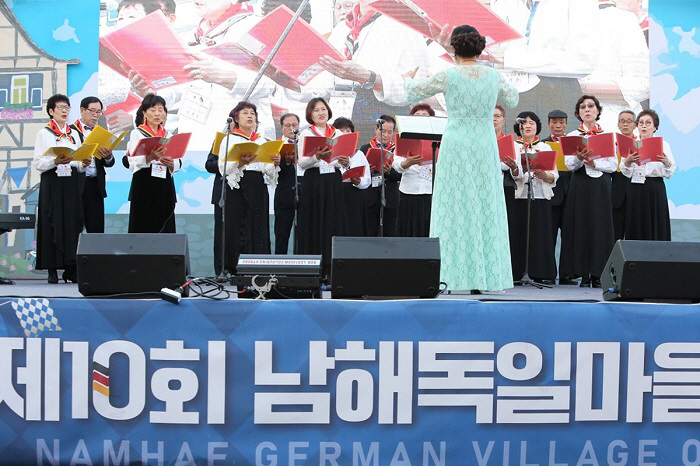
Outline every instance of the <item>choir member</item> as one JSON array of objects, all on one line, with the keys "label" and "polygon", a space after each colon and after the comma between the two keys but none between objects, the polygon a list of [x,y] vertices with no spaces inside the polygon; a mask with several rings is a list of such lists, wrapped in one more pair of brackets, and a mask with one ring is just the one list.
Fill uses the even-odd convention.
[{"label": "choir member", "polygon": [[[218,166],[220,174],[226,177],[225,236],[224,269],[235,274],[240,253],[261,254],[271,254],[269,231],[269,197],[267,185],[275,186],[278,178],[280,155],[273,156],[273,163],[255,162],[255,153],[244,153],[238,162],[226,161],[226,157],[219,157]],[[232,119],[230,126],[230,148],[239,143],[252,142],[259,144],[266,142],[265,138],[255,131],[258,125],[257,107],[248,101],[240,101],[229,114]]]},{"label": "choir member", "polygon": [[[630,183],[630,179],[621,172],[621,157],[628,155],[626,154],[618,154],[618,168],[611,176],[611,197],[613,217],[614,233],[615,240],[624,239],[625,235],[626,198]],[[634,132],[636,128],[635,113],[630,110],[626,110],[619,113],[618,118],[618,128],[622,134],[631,138],[636,139]]]},{"label": "choir member", "polygon": [[[406,237],[428,237],[430,233],[430,218],[432,198],[432,164],[422,164],[422,156],[418,154],[407,154],[407,157],[395,156],[393,161],[392,168],[402,175],[399,187],[399,204],[397,236]],[[431,115],[426,109],[415,109],[419,106],[428,104],[419,104],[412,109],[413,115]],[[429,111],[433,109],[428,106]]]},{"label": "choir member", "polygon": [[128,233],[175,233],[176,229],[175,214],[176,194],[172,175],[181,168],[181,160],[174,160],[166,155],[166,146],[160,146],[144,156],[132,155],[141,139],[151,137],[170,137],[164,127],[167,111],[164,99],[154,94],[148,94],[144,98],[136,114],[135,122],[136,128],[131,131],[127,151],[127,162],[132,173],[132,182],[129,196],[130,204]]},{"label": "choir member", "polygon": [[[384,166],[385,205],[383,215],[383,229],[382,236],[387,237],[397,236],[397,226],[399,202],[399,184],[402,176],[391,165],[387,160]],[[381,172],[375,168],[371,174],[371,187],[365,190],[365,201],[367,217],[367,235],[372,237],[379,236],[382,179]],[[380,148],[380,136],[385,151],[393,153],[395,149],[394,134],[396,127],[395,119],[388,115],[383,115],[379,118],[384,121],[380,131],[378,122],[374,127],[375,135],[369,142],[361,147],[361,151],[366,155],[369,148]]]},{"label": "choir member", "polygon": [[89,159],[80,161],[64,155],[56,157],[44,154],[51,147],[67,147],[76,150],[80,145],[76,135],[67,123],[67,119],[70,112],[70,101],[65,95],[57,94],[48,99],[46,109],[50,119],[49,124],[38,132],[35,140],[32,166],[41,173],[37,214],[36,247],[36,270],[48,270],[48,283],[58,283],[57,269],[64,269],[62,277],[66,281],[76,282],[76,254],[78,239],[83,227],[83,210],[81,196],[82,183],[80,177],[90,163]]},{"label": "choir member", "polygon": [[[514,281],[519,280],[523,274],[516,275],[514,259],[517,255],[515,238],[517,234],[517,230],[515,208],[515,190],[516,186],[515,181],[516,177],[522,176],[522,172],[519,167],[519,160],[514,161],[506,158],[505,162],[501,160],[500,165],[503,178],[503,189],[505,201],[507,217],[510,249],[511,265]],[[493,112],[493,124],[497,140],[507,135],[504,131],[505,121],[505,111],[504,107],[500,105],[496,105]]]},{"label": "choir member", "polygon": [[[362,151],[358,150],[349,159],[349,166],[342,169],[343,173],[348,169],[360,166],[364,167],[364,174],[360,177],[354,177],[343,181],[343,186],[344,206],[346,217],[346,236],[366,236],[367,232],[367,225],[365,203],[363,190],[367,189],[371,184],[370,169],[367,159]],[[352,121],[344,117],[340,117],[335,119],[333,126],[342,134],[346,134],[355,132],[355,128]]]},{"label": "choir member", "polygon": [[[676,165],[669,144],[663,140],[663,155],[659,157],[657,161],[651,161],[641,165],[640,154],[632,154],[627,156],[621,166],[622,173],[632,180],[628,192],[625,232],[625,239],[671,241],[671,228],[667,196],[664,178],[669,178],[675,173]],[[659,116],[655,111],[647,109],[642,111],[637,117],[636,124],[642,141],[653,136],[659,126]]]},{"label": "choir member", "polygon": [[[563,230],[561,269],[565,276],[582,276],[581,286],[600,287],[600,276],[614,244],[613,222],[612,217],[610,175],[617,167],[617,158],[590,158],[600,154],[593,154],[591,150],[585,149],[572,156],[565,156],[565,163],[573,174],[565,206]],[[574,113],[581,123],[578,129],[568,134],[587,137],[604,132],[597,123],[602,109],[596,97],[584,94],[578,99]]]},{"label": "choir member", "polygon": [[412,107],[409,113],[410,115],[425,116],[435,116],[435,112],[433,108],[429,104],[425,103],[418,103]]},{"label": "choir member", "polygon": [[316,154],[307,157],[303,156],[306,137],[319,136],[317,137],[335,138],[340,134],[328,123],[333,114],[325,99],[318,97],[310,100],[306,108],[306,121],[311,125],[299,133],[299,167],[304,170],[304,186],[301,195],[298,214],[299,234],[299,254],[322,254],[322,273],[326,277],[330,272],[332,236],[345,236],[346,228],[343,194],[341,167],[349,165],[348,157],[343,157],[328,163],[321,159],[332,153],[329,147],[320,148]]},{"label": "choir member", "polygon": [[[114,166],[115,161],[111,149],[104,146],[99,147],[97,151],[100,157],[92,157],[90,163],[85,172],[84,186],[82,192],[82,200],[84,211],[85,230],[89,233],[104,233],[104,200],[107,196],[106,187],[106,173],[105,168]],[[70,127],[76,131],[81,143],[89,136],[103,112],[102,102],[96,97],[91,96],[83,98],[80,105],[80,118]]]},{"label": "choir member", "polygon": [[[556,245],[557,237],[562,229],[564,207],[567,194],[569,189],[571,177],[571,172],[566,169],[558,170],[558,178],[553,188],[553,195],[550,201],[551,207],[553,245]],[[566,129],[568,122],[568,116],[564,111],[556,109],[548,112],[548,124],[550,135],[542,141],[559,143],[561,137],[566,135]],[[577,283],[569,277],[564,276],[559,269],[559,285],[570,285]],[[561,248],[559,263],[561,266]]]},{"label": "choir member", "polygon": [[[554,284],[556,275],[556,265],[554,251],[554,244],[552,236],[551,200],[553,196],[553,189],[559,176],[557,169],[544,171],[539,169],[533,169],[528,172],[526,163],[522,161],[521,166],[524,173],[516,178],[515,204],[516,222],[516,236],[510,240],[516,244],[513,262],[513,275],[522,277],[525,271],[528,216],[528,203],[529,189],[532,193],[532,199],[530,203],[528,273],[535,282],[546,284]],[[537,136],[541,130],[540,118],[533,112],[525,111],[518,114],[518,119],[524,119],[522,130],[518,122],[513,127],[518,138],[515,143],[517,155],[521,158],[526,154],[531,157],[537,152],[552,150],[547,144],[539,140]]]},{"label": "choir member", "polygon": [[[274,196],[275,223],[274,227],[275,241],[275,254],[287,254],[289,241],[295,215],[295,178],[296,180],[296,189],[301,190],[302,178],[297,176],[297,171],[294,152],[281,158],[279,166],[280,170]],[[286,113],[280,117],[280,124],[283,134],[282,140],[286,143],[296,143],[300,120],[296,114]]]}]

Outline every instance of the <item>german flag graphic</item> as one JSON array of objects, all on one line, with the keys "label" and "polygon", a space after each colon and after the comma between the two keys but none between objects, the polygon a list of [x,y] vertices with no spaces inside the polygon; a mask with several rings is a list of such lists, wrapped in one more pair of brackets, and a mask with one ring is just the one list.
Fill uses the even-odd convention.
[{"label": "german flag graphic", "polygon": [[98,363],[93,361],[93,391],[101,394],[108,397],[109,395],[109,368],[102,365]]}]

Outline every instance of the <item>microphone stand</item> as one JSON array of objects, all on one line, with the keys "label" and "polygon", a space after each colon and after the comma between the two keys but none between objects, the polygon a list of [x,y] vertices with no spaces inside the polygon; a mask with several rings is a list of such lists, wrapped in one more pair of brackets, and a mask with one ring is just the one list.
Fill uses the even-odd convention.
[{"label": "microphone stand", "polygon": [[294,237],[293,254],[297,254],[298,248],[298,216],[299,192],[298,173],[297,175],[299,157],[298,148],[298,130],[294,130],[294,137],[293,141],[294,147],[294,195],[294,218],[293,229]]},{"label": "microphone stand", "polygon": [[384,211],[386,204],[385,181],[385,174],[384,167],[385,163],[384,158],[384,148],[382,128],[383,122],[382,120],[378,120],[379,134],[378,138],[380,151],[380,172],[381,176],[380,193],[380,206],[379,229],[379,237],[384,237]]},{"label": "microphone stand", "polygon": [[221,196],[219,202],[219,206],[222,212],[221,219],[221,250],[220,254],[221,264],[221,269],[216,278],[216,282],[223,283],[230,281],[226,275],[225,262],[226,253],[225,249],[226,241],[225,242],[226,222],[225,223],[226,215],[225,207],[226,203],[226,182],[227,157],[229,148],[230,126],[232,119],[230,116],[227,120],[225,131],[226,133],[226,139],[224,157],[224,168],[221,183]]},{"label": "microphone stand", "polygon": [[[525,147],[525,156],[528,178],[526,182],[528,188],[527,201],[526,241],[525,248],[525,266],[524,273],[521,279],[514,283],[518,285],[528,285],[533,286],[539,289],[552,287],[553,286],[535,282],[529,275],[529,261],[530,239],[531,209],[531,203],[533,199],[532,184],[532,176],[529,162],[531,154],[528,148],[528,143],[524,142]],[[524,132],[523,128],[524,122],[520,121],[520,133],[522,135],[524,141]]]},{"label": "microphone stand", "polygon": [[437,148],[439,147],[440,143],[439,141],[432,141],[431,148],[432,146],[432,169],[431,184],[432,182],[431,191],[431,196],[433,192],[434,194],[434,188],[436,172],[436,160]]}]

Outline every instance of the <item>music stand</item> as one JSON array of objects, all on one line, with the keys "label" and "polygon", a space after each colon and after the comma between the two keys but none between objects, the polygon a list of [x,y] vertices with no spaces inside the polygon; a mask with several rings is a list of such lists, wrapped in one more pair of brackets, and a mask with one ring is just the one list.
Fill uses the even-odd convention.
[{"label": "music stand", "polygon": [[417,115],[404,115],[402,116],[396,116],[398,136],[407,139],[415,139],[432,141],[432,188],[431,192],[434,192],[434,187],[436,172],[436,154],[445,129],[447,124],[447,117],[436,117]]}]

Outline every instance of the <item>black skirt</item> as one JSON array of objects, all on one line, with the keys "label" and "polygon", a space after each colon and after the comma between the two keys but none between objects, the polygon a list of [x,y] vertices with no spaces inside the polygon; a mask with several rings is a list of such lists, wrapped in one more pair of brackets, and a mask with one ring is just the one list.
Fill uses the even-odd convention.
[{"label": "black skirt", "polygon": [[[531,203],[528,271],[530,278],[537,279],[555,280],[556,276],[556,267],[553,238],[551,234],[552,226],[551,201],[544,199],[533,199]],[[515,243],[515,252],[512,259],[514,265],[513,272],[514,277],[521,278],[525,271],[525,256],[527,236],[527,199],[522,199],[515,200],[516,234],[511,243]]]},{"label": "black skirt", "polygon": [[224,268],[235,275],[238,259],[241,253],[254,254],[270,254],[269,213],[269,196],[262,172],[252,171],[245,171],[243,177],[239,180],[239,189],[232,189],[226,183],[225,228],[225,255]]},{"label": "black skirt", "polygon": [[615,172],[611,174],[611,200],[613,216],[614,238],[616,240],[625,238],[626,208],[627,193],[629,189],[630,179],[620,172]]},{"label": "black skirt", "polygon": [[342,182],[343,189],[346,230],[346,236],[362,237],[367,235],[367,224],[365,202],[363,190],[358,189],[350,182]]},{"label": "black skirt", "polygon": [[430,223],[432,196],[431,194],[410,194],[400,193],[400,197],[399,201],[397,235],[400,237],[429,237],[430,231]]},{"label": "black skirt", "polygon": [[76,266],[76,255],[78,239],[84,225],[83,210],[81,197],[82,189],[82,181],[77,169],[72,168],[72,173],[70,177],[57,177],[55,168],[41,174],[37,218],[36,242],[37,246],[36,269],[64,269]]},{"label": "black skirt", "polygon": [[331,260],[332,236],[346,236],[346,222],[344,197],[341,172],[337,169],[334,173],[320,174],[318,167],[306,169],[304,176],[304,188],[301,194],[298,213],[299,235],[298,245],[300,254],[322,254],[322,261],[325,271],[329,271]]},{"label": "black skirt", "polygon": [[671,228],[667,196],[664,180],[662,177],[647,177],[644,184],[631,183],[628,192],[626,207],[625,238],[635,240],[671,241]]},{"label": "black skirt", "polygon": [[130,195],[129,225],[128,229],[129,233],[176,233],[175,212],[176,197],[174,183],[170,171],[166,169],[166,178],[151,177],[151,167],[144,167],[133,174]]},{"label": "black skirt", "polygon": [[506,208],[510,250],[511,262],[511,266],[513,273],[513,281],[521,279],[522,274],[517,275],[515,267],[516,267],[514,259],[517,247],[515,239],[517,234],[517,229],[515,207],[515,183],[513,180],[509,171],[505,171],[503,174],[503,185]]},{"label": "black skirt", "polygon": [[560,271],[564,276],[575,277],[601,276],[604,267],[614,244],[613,224],[611,202],[611,181],[610,174],[604,173],[598,179],[587,176],[584,166],[573,173],[569,190],[566,201],[562,229],[562,246]]}]

